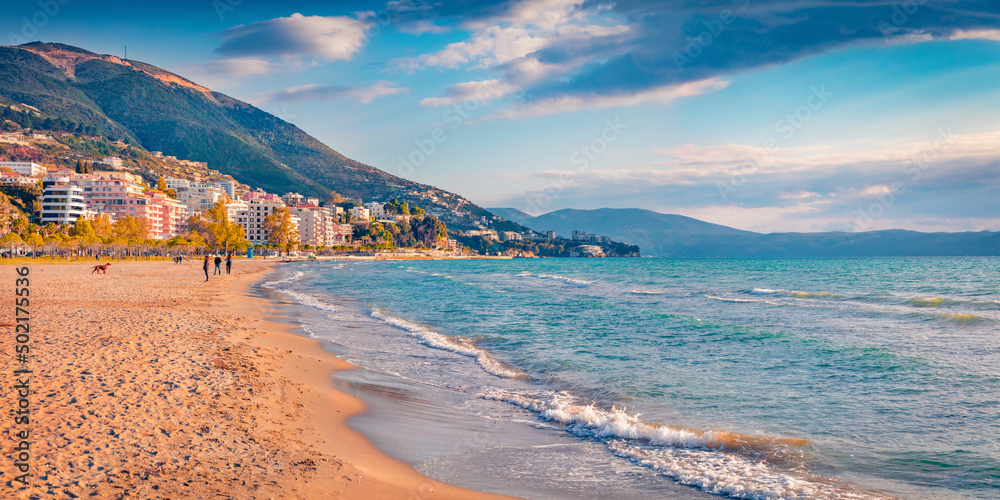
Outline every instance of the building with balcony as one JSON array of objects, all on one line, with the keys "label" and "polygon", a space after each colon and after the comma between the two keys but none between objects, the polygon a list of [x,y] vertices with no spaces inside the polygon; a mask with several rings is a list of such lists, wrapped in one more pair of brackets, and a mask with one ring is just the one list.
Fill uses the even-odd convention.
[{"label": "building with balcony", "polygon": [[46,178],[43,182],[48,181],[48,186],[43,188],[42,201],[41,221],[43,225],[51,222],[58,224],[73,224],[81,216],[86,216],[88,211],[83,189],[72,183],[70,177],[60,177],[56,178]]}]

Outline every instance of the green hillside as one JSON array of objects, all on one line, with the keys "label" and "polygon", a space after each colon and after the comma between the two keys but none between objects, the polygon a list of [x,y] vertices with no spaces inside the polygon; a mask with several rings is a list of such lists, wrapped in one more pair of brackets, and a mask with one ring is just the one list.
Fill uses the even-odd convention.
[{"label": "green hillside", "polygon": [[[15,47],[0,47],[0,104],[25,104],[36,108],[42,113],[93,127],[100,134],[116,139],[124,139],[149,151],[157,151],[182,159],[207,162],[209,168],[221,171],[252,187],[278,193],[293,191],[326,199],[334,192],[367,200],[397,198],[425,207],[429,203],[416,194],[427,191],[441,191],[400,178],[345,157],[291,124],[248,104],[203,87],[157,67],[136,61],[127,61],[60,44],[35,42]],[[457,203],[441,209],[459,208],[465,213],[481,215],[487,212],[452,194]]]}]

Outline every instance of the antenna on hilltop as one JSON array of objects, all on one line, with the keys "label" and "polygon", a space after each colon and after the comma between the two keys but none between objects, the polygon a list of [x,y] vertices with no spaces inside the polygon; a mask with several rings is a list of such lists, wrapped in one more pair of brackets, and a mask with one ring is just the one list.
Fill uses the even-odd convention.
[{"label": "antenna on hilltop", "polygon": [[127,44],[125,44],[124,60],[128,60],[127,53]]}]

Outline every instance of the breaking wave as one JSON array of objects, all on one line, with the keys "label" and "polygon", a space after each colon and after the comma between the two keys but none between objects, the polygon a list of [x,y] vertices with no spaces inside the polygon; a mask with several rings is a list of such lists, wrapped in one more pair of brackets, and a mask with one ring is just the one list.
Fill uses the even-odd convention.
[{"label": "breaking wave", "polygon": [[603,441],[613,453],[668,476],[683,484],[697,487],[710,493],[748,499],[853,499],[884,498],[876,495],[859,493],[826,481],[807,480],[776,469],[757,457],[761,454],[781,455],[785,450],[797,450],[809,443],[804,440],[770,437],[756,437],[721,430],[706,431],[646,422],[620,408],[602,409],[593,404],[582,404],[568,392],[538,391],[522,391],[488,388],[478,396],[484,399],[506,402],[537,413],[543,419],[564,425],[566,431],[576,436]]},{"label": "breaking wave", "polygon": [[387,314],[381,309],[375,308],[369,313],[372,317],[400,329],[408,332],[422,343],[430,347],[447,351],[474,358],[484,371],[498,377],[516,379],[528,379],[527,375],[522,371],[494,358],[486,351],[476,346],[472,339],[461,337],[452,337],[441,334],[419,324]]}]

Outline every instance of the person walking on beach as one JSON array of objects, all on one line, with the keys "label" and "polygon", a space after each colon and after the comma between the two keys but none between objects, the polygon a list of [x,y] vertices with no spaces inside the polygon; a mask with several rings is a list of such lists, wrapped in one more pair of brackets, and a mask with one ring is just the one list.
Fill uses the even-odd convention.
[{"label": "person walking on beach", "polygon": [[204,272],[206,277],[205,281],[207,282],[209,279],[208,271],[209,267],[209,257],[210,256],[206,255],[204,260],[203,267]]},{"label": "person walking on beach", "polygon": [[213,274],[217,274],[221,275],[222,274],[221,267],[220,268],[222,260],[220,255],[216,255],[214,262],[215,266]]},{"label": "person walking on beach", "polygon": [[229,275],[231,270],[232,260],[232,254],[228,254],[226,260],[226,274]]}]

